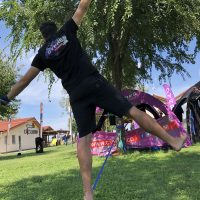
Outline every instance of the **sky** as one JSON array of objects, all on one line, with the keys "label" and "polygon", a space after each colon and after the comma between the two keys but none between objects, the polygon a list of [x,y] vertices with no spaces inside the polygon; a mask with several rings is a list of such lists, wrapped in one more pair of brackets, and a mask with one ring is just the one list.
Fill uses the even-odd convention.
[{"label": "sky", "polygon": [[[55,129],[68,129],[68,114],[60,105],[61,98],[63,97],[63,89],[60,80],[55,84],[53,86],[50,98],[51,102],[48,99],[48,83],[45,83],[43,75],[41,75],[38,81],[37,78],[31,82],[31,83],[17,98],[21,100],[21,106],[17,117],[21,118],[28,117],[34,117],[39,121],[40,111],[40,102],[43,102],[44,108],[44,119],[43,125],[49,125]],[[198,54],[196,60],[196,64],[186,64],[182,66],[190,73],[191,77],[186,77],[185,82],[180,75],[174,74],[171,79],[171,86],[175,96],[176,96],[185,90],[193,85],[200,80],[200,66],[199,68],[200,60],[200,54]],[[145,84],[145,88],[148,88],[148,93],[153,94],[153,93],[158,95],[165,96],[163,88],[160,84],[158,80],[159,73],[154,69],[152,74],[153,82],[152,84]],[[18,67],[21,66],[20,74],[24,74],[30,66],[32,60],[37,52],[30,51],[27,55],[23,55],[21,59],[18,59],[17,64]],[[10,30],[5,27],[4,23],[0,20],[0,49],[3,49],[7,46],[9,46],[9,41],[5,41],[6,36],[9,34]],[[9,56],[9,47],[5,49],[5,53]],[[192,50],[194,46],[194,42],[193,41],[190,46]]]}]

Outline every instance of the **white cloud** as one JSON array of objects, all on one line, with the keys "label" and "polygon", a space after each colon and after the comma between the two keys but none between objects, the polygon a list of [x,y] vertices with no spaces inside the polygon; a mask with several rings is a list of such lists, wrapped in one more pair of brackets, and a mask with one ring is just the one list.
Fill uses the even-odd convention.
[{"label": "white cloud", "polygon": [[21,56],[21,58],[18,58],[17,63],[17,67],[20,68],[20,73],[23,74],[30,68],[32,61],[36,54],[36,52],[32,50],[27,53],[23,52]]},{"label": "white cloud", "polygon": [[18,112],[18,117],[30,117],[34,116],[35,117],[39,120],[39,114],[40,110],[39,106],[42,101],[44,106],[43,111],[43,124],[44,126],[48,125],[55,129],[55,130],[62,129],[68,130],[68,116],[64,109],[59,104],[61,99],[63,95],[62,90],[63,90],[62,86],[60,82],[55,83],[52,89],[50,98],[51,102],[49,102],[48,95],[48,83],[44,83],[42,79],[41,77],[41,80],[37,82],[35,79],[18,97],[18,99],[21,99],[21,108],[19,114]]},{"label": "white cloud", "polygon": [[53,129],[58,130],[60,129],[69,130],[68,123],[68,117],[66,116],[57,116],[53,118],[48,118],[44,120],[44,126],[46,125],[50,125]]},{"label": "white cloud", "polygon": [[[38,105],[38,102],[45,102],[49,101],[48,96],[48,82],[44,82],[44,78],[42,76],[38,81],[36,80],[37,78],[31,82],[31,83],[18,97],[18,99],[21,99],[22,104],[33,105]],[[61,97],[62,99],[63,94],[62,92],[63,88],[60,81],[59,81],[53,85],[50,97],[51,102],[52,101],[60,101]]]}]

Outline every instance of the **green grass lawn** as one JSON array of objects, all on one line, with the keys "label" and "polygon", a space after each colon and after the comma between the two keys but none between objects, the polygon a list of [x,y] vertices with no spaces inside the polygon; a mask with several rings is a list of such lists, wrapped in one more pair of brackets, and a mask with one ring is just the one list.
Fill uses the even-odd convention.
[{"label": "green grass lawn", "polygon": [[[170,151],[167,153],[162,152],[152,153],[131,153],[121,156],[109,158],[108,163],[106,164],[104,172],[95,192],[95,199],[98,200],[200,200],[200,144],[187,149],[183,149],[180,153]],[[69,146],[60,146],[45,149],[45,154],[37,154],[33,151],[22,152],[22,157],[17,157],[16,153],[4,155],[0,155],[0,200],[82,200],[82,190],[81,181],[78,164],[76,156],[75,147]],[[94,157],[94,163],[93,180],[94,180],[105,158]]]}]

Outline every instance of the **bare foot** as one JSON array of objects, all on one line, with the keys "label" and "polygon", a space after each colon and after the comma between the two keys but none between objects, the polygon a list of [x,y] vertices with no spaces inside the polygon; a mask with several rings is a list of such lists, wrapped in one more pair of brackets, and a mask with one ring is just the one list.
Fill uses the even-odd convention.
[{"label": "bare foot", "polygon": [[174,143],[175,144],[171,145],[174,150],[178,152],[179,151],[182,149],[183,145],[185,142],[187,138],[187,135],[180,135],[180,137],[174,139]]},{"label": "bare foot", "polygon": [[84,200],[93,200],[93,193],[91,192],[89,193],[85,193],[84,198]]}]

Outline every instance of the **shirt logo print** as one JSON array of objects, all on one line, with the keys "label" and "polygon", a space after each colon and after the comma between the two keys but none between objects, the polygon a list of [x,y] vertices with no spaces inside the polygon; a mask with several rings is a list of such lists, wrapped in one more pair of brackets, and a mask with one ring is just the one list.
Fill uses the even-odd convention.
[{"label": "shirt logo print", "polygon": [[50,44],[46,49],[45,56],[46,58],[50,58],[50,57],[52,58],[58,56],[62,51],[68,42],[69,42],[66,36],[61,36],[63,37],[58,38],[50,43]]}]

